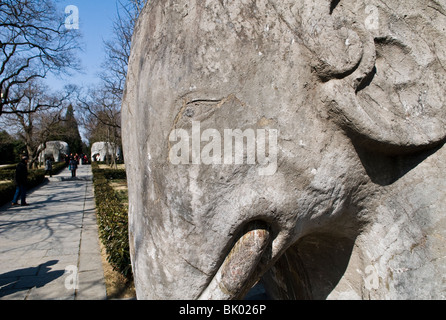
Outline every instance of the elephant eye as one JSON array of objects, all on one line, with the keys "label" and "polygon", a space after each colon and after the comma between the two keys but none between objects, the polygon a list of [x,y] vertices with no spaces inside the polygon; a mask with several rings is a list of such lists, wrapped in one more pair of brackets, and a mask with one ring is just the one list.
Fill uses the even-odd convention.
[{"label": "elephant eye", "polygon": [[209,112],[218,107],[222,100],[223,99],[195,99],[185,103],[186,108],[184,111],[183,116],[187,117],[192,118],[197,115],[209,113]]},{"label": "elephant eye", "polygon": [[249,118],[252,113],[247,112],[248,108],[247,104],[240,100],[233,94],[220,98],[212,97],[212,94],[199,96],[196,95],[183,97],[181,101],[181,107],[175,118],[173,128],[180,129],[188,129],[192,127],[193,122],[200,122],[204,127],[211,128],[230,128],[233,126],[233,122],[234,114],[238,114],[238,118]]},{"label": "elephant eye", "polygon": [[215,112],[221,105],[222,99],[207,99],[203,98],[195,99],[185,98],[182,103],[182,108],[177,116],[176,123],[176,128],[185,128],[190,126],[192,121],[199,121],[201,122],[211,118]]},{"label": "elephant eye", "polygon": [[193,118],[195,114],[195,109],[191,107],[189,107],[185,110],[184,115],[185,116],[191,118]]}]

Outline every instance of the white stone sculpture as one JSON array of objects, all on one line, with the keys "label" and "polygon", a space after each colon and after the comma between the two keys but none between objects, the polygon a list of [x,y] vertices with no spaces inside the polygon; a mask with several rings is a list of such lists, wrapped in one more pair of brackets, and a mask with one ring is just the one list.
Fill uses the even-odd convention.
[{"label": "white stone sculpture", "polygon": [[67,143],[62,141],[50,141],[45,143],[46,147],[42,144],[39,148],[39,152],[41,150],[39,157],[39,162],[44,163],[48,157],[49,157],[53,158],[55,162],[57,162],[64,161],[64,157],[70,153],[70,151],[69,147]]},{"label": "white stone sculpture", "polygon": [[121,149],[116,144],[108,142],[97,142],[92,145],[91,150],[91,158],[92,162],[101,161],[105,161],[107,156],[111,156],[114,155],[118,160],[121,156]]},{"label": "white stone sculpture", "polygon": [[[138,299],[240,299],[260,279],[269,295],[276,299],[446,299],[446,183],[445,179],[446,93],[446,6],[441,1],[329,1],[325,0],[189,1],[151,0],[141,15],[134,34],[122,112],[123,142],[129,189],[129,217],[131,257]],[[275,170],[260,174],[268,165]]]}]

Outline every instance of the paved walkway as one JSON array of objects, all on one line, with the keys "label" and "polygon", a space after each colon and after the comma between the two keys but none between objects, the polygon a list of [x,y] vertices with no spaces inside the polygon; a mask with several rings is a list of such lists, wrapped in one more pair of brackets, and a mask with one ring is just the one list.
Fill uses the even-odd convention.
[{"label": "paved walkway", "polygon": [[91,178],[91,166],[79,166],[76,179],[72,179],[71,174],[67,169],[39,187],[29,192],[27,197],[28,207],[13,207],[9,205],[0,207],[0,300],[106,300],[106,294],[104,276],[100,254],[94,199]]}]

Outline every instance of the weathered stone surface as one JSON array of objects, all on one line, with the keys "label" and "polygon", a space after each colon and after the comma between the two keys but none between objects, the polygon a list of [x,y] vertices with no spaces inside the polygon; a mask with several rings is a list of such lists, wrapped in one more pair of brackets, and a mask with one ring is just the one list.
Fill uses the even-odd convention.
[{"label": "weathered stone surface", "polygon": [[[123,142],[129,189],[129,218],[131,255],[138,299],[189,299],[225,296],[218,293],[221,282],[243,294],[260,276],[269,295],[278,299],[370,299],[446,298],[446,254],[445,183],[446,91],[446,7],[439,1],[303,1],[165,1],[149,1],[139,20],[134,36],[122,113]],[[246,148],[240,164],[236,160],[240,145],[234,144],[235,158],[228,161],[225,150],[233,141],[225,136],[229,128],[245,135]],[[254,222],[265,226],[269,237],[255,236],[253,245],[244,245]],[[247,251],[245,261],[238,262],[242,255],[236,248]],[[258,246],[260,254],[252,256],[251,251]],[[245,265],[246,261],[256,264],[251,268]],[[227,298],[238,297],[233,291]]]},{"label": "weathered stone surface", "polygon": [[43,149],[40,154],[39,157],[39,161],[41,162],[45,162],[45,160],[49,157],[55,158],[54,159],[54,161],[58,162],[62,161],[64,156],[69,154],[71,152],[67,143],[62,141],[48,141],[50,142],[46,142],[46,147],[45,149],[43,144],[42,144],[39,149]]}]

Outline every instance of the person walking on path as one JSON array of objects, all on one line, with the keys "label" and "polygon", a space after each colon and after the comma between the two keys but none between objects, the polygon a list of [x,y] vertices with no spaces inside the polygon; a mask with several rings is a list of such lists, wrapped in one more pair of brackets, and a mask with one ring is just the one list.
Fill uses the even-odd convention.
[{"label": "person walking on path", "polygon": [[72,176],[72,177],[76,177],[76,174],[77,164],[76,160],[72,157],[71,159],[70,157],[69,166],[69,170],[71,170]]},{"label": "person walking on path", "polygon": [[26,156],[22,156],[21,162],[17,165],[16,170],[15,177],[16,191],[15,195],[13,199],[12,205],[15,206],[19,205],[18,201],[19,195],[21,199],[21,206],[27,206],[26,199],[27,175],[28,177],[28,167],[27,169],[28,157]]},{"label": "person walking on path", "polygon": [[51,157],[48,157],[45,163],[45,172],[46,170],[45,174],[50,176],[51,178],[52,176],[52,162],[50,158]]}]

